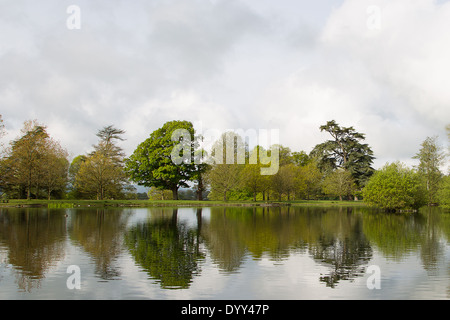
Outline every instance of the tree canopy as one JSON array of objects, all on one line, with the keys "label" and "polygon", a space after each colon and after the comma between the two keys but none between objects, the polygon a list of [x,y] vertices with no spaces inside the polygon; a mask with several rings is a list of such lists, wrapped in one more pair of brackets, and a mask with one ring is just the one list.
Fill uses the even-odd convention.
[{"label": "tree canopy", "polygon": [[[126,170],[129,175],[131,180],[141,185],[148,187],[155,187],[172,191],[174,200],[178,200],[178,189],[181,187],[189,187],[187,182],[192,179],[196,169],[193,160],[195,154],[194,135],[194,129],[192,123],[187,121],[170,121],[165,123],[162,127],[152,132],[149,138],[140,144],[126,162]],[[172,156],[175,147],[179,147],[180,143],[189,143],[190,153],[188,157],[191,161],[186,161],[182,160],[179,164],[174,163]],[[179,140],[175,141],[172,137],[176,130],[184,130],[189,133],[189,137],[185,137],[181,136]]]},{"label": "tree canopy", "polygon": [[440,182],[443,175],[440,170],[440,167],[443,163],[445,156],[441,149],[437,144],[437,137],[427,137],[421,145],[419,152],[412,158],[419,160],[419,165],[417,166],[418,172],[422,178],[427,192],[428,205],[430,205],[437,202],[437,194],[440,187]]},{"label": "tree canopy", "polygon": [[374,159],[373,152],[368,144],[360,143],[365,140],[365,135],[355,131],[354,127],[342,127],[337,124],[335,120],[331,120],[324,125],[320,126],[320,130],[328,132],[333,139],[324,142],[315,146],[310,155],[317,159],[319,168],[327,174],[339,168],[347,170],[350,172],[358,188],[362,188],[374,171],[372,164]]},{"label": "tree canopy", "polygon": [[21,131],[22,135],[10,143],[11,147],[5,158],[1,162],[0,168],[2,175],[2,188],[11,194],[20,197],[24,194],[28,200],[33,196],[38,199],[43,190],[49,199],[52,192],[58,190],[64,193],[67,181],[68,155],[67,151],[61,147],[59,143],[50,137],[45,126],[35,121],[26,121]]},{"label": "tree canopy", "polygon": [[418,209],[426,203],[425,191],[418,175],[416,171],[399,162],[387,163],[382,169],[377,171],[369,181],[363,190],[364,200],[369,204],[389,211],[393,211],[405,209]]},{"label": "tree canopy", "polygon": [[107,198],[123,198],[128,181],[124,168],[124,153],[121,147],[116,144],[117,140],[123,141],[122,135],[126,132],[109,125],[99,130],[96,135],[100,138],[98,144],[94,145],[94,151],[85,157],[79,157],[73,160],[72,174],[76,171],[75,181],[74,181],[77,192],[81,192],[86,197],[101,200]]},{"label": "tree canopy", "polygon": [[[395,162],[375,171],[372,167],[374,156],[368,144],[364,143],[365,135],[350,127],[342,127],[333,120],[319,127],[320,131],[327,133],[332,138],[316,145],[309,154],[303,150],[293,151],[288,147],[279,143],[264,147],[258,145],[259,141],[245,131],[243,139],[239,130],[224,133],[209,150],[202,149],[202,136],[196,133],[190,121],[169,121],[149,134],[148,138],[137,146],[133,153],[127,159],[122,147],[125,131],[112,125],[105,126],[96,133],[98,140],[90,153],[74,157],[69,167],[68,153],[58,142],[50,136],[45,125],[35,121],[26,121],[19,137],[13,140],[0,156],[0,191],[2,198],[53,199],[58,198],[81,199],[138,199],[139,195],[130,181],[149,188],[149,199],[192,199],[227,200],[280,201],[322,199],[350,199],[353,195],[356,201],[361,194],[368,204],[389,210],[414,209],[425,203],[450,207],[448,174],[441,172],[446,165],[444,153],[436,142],[436,138],[426,138],[414,158],[419,160],[418,165],[412,169],[401,163]],[[5,133],[3,120],[0,114],[0,138]],[[450,124],[446,129],[450,139]]]}]

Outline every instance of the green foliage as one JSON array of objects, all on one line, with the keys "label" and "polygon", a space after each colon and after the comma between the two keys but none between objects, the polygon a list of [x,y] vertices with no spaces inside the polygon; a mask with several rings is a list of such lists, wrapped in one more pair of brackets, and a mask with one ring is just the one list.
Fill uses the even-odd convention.
[{"label": "green foliage", "polygon": [[261,164],[246,164],[243,168],[241,172],[242,177],[241,182],[242,186],[253,194],[253,201],[256,201],[257,194],[263,191],[267,176],[263,176],[260,172],[261,168]]},{"label": "green foliage", "polygon": [[311,161],[311,159],[308,154],[304,151],[299,151],[301,152],[292,152],[292,160],[295,165],[302,167],[308,165]]},{"label": "green foliage", "polygon": [[279,201],[281,201],[283,195],[287,196],[287,200],[291,200],[291,195],[294,195],[297,190],[298,190],[300,186],[299,173],[299,167],[298,167],[291,163],[292,164],[287,164],[281,167],[277,173],[271,177],[271,181],[272,191],[274,191],[277,196]]},{"label": "green foliage", "polygon": [[122,198],[123,196],[122,192],[126,178],[122,167],[118,165],[104,154],[100,153],[95,153],[87,158],[86,162],[83,162],[77,175],[76,182],[75,184],[77,189],[81,191],[85,198],[95,199],[99,200],[111,198]]},{"label": "green foliage", "polygon": [[81,199],[82,195],[81,190],[76,189],[76,178],[82,164],[83,163],[87,160],[87,156],[83,155],[77,155],[72,161],[69,167],[68,172],[68,180],[69,184],[67,196],[68,199]]},{"label": "green foliage", "polygon": [[373,175],[363,190],[364,201],[373,206],[379,207],[388,211],[394,211],[406,209],[418,209],[426,203],[425,195],[425,191],[421,182],[420,177],[414,170],[410,169],[400,162],[387,164]]},{"label": "green foliage", "polygon": [[356,187],[352,176],[350,172],[344,169],[337,169],[332,173],[324,179],[322,186],[324,193],[330,195],[335,196],[339,196],[339,198],[342,202],[343,196],[350,196],[354,192]]},{"label": "green foliage", "polygon": [[155,187],[161,189],[172,190],[174,200],[178,200],[178,187],[189,187],[187,182],[192,179],[197,168],[192,161],[184,161],[179,164],[175,164],[172,159],[172,152],[175,146],[179,145],[181,141],[172,141],[172,134],[179,129],[185,129],[190,133],[190,139],[192,156],[193,158],[195,150],[194,139],[194,129],[192,123],[187,121],[168,121],[160,128],[151,133],[150,137],[140,144],[126,162],[126,170],[132,181],[147,187]]},{"label": "green foliage", "polygon": [[[358,196],[372,174],[373,151],[363,142],[365,135],[355,131],[353,127],[341,127],[333,120],[321,126],[320,130],[329,133],[332,139],[317,145],[309,155],[305,151],[293,152],[287,147],[278,144],[270,146],[268,151],[257,145],[252,151],[247,142],[234,132],[224,133],[214,146],[208,157],[216,159],[214,164],[207,163],[205,150],[199,148],[200,136],[196,136],[192,123],[187,121],[170,121],[150,134],[149,138],[142,142],[128,159],[116,142],[123,141],[124,131],[110,125],[98,131],[99,142],[91,153],[76,157],[68,167],[67,152],[47,134],[46,127],[35,121],[26,121],[20,137],[11,142],[6,156],[0,157],[0,192],[11,198],[64,198],[67,183],[70,189],[65,199],[132,199],[137,197],[136,192],[129,184],[129,179],[143,186],[152,187],[151,199],[202,199],[208,195],[209,199],[254,201],[279,200],[321,199],[328,195],[337,197]],[[389,210],[419,207],[423,202],[423,193],[427,194],[427,202],[450,207],[448,177],[443,178],[439,169],[443,163],[443,154],[436,145],[435,138],[427,138],[415,158],[421,160],[416,172],[394,163],[396,171],[383,168],[365,191],[366,201]],[[268,175],[260,174],[271,166],[276,157],[276,171]],[[3,121],[0,114],[0,139],[4,131]],[[173,134],[180,129],[185,133],[174,139]],[[186,188],[183,195],[178,196],[178,188]],[[450,124],[446,129],[450,137]]]},{"label": "green foliage", "polygon": [[124,171],[124,154],[121,148],[115,144],[116,140],[124,140],[120,137],[125,131],[117,129],[112,126],[108,126],[101,129],[97,134],[100,139],[98,144],[94,146],[94,151],[86,157],[79,157],[74,159],[71,174],[76,174],[74,183],[76,190],[82,194],[84,198],[100,200],[110,198],[124,198],[126,192],[128,180]]},{"label": "green foliage", "polygon": [[158,280],[162,288],[188,288],[194,275],[200,271],[200,261],[205,258],[199,248],[199,238],[197,234],[186,225],[177,222],[177,209],[173,209],[172,216],[168,220],[164,213],[168,211],[163,211],[160,218],[152,220],[152,222],[139,223],[128,231],[125,235],[125,244],[136,261],[151,277]]},{"label": "green foliage", "polygon": [[425,141],[421,144],[421,148],[417,154],[413,158],[419,160],[418,171],[422,179],[427,192],[427,197],[428,205],[430,205],[437,202],[437,198],[436,198],[442,176],[440,169],[440,167],[443,163],[445,156],[441,149],[436,143],[437,137],[427,137]]},{"label": "green foliage", "polygon": [[151,187],[148,192],[147,195],[149,200],[173,200],[172,194],[171,190],[163,190],[153,187]]},{"label": "green foliage", "polygon": [[308,200],[312,197],[313,199],[320,194],[320,185],[322,178],[322,174],[317,166],[316,162],[311,160],[304,166],[300,167],[300,175],[303,179],[304,187],[304,198]]},{"label": "green foliage", "polygon": [[331,135],[333,139],[317,145],[311,153],[312,157],[317,159],[319,168],[327,175],[339,167],[347,170],[352,174],[357,187],[362,188],[368,179],[373,173],[374,170],[371,166],[374,159],[373,152],[370,147],[366,144],[360,142],[366,139],[364,134],[356,132],[353,127],[341,127],[333,120],[328,122],[320,127],[320,131],[326,131]]},{"label": "green foliage", "polygon": [[441,206],[445,208],[450,209],[450,176],[446,176],[441,180],[440,185],[440,187],[437,194],[438,201]]},{"label": "green foliage", "polygon": [[73,208],[76,206],[72,203],[68,202],[49,202],[47,205],[48,208],[51,209],[71,208]]},{"label": "green foliage", "polygon": [[230,164],[218,164],[211,167],[213,168],[208,172],[208,180],[211,186],[212,191],[209,197],[214,200],[219,200],[228,201],[228,193],[238,188],[240,184],[239,177],[244,165]]},{"label": "green foliage", "polygon": [[258,193],[263,193],[264,195],[270,185],[271,176],[261,174],[261,168],[265,165],[262,165],[260,157],[261,153],[260,151],[265,149],[258,145],[251,151],[250,155],[251,163],[246,163],[240,172],[240,184],[242,188],[252,194],[253,201],[257,200]]},{"label": "green foliage", "polygon": [[67,181],[68,155],[67,151],[61,147],[59,143],[52,139],[47,132],[46,127],[36,121],[26,121],[22,130],[22,136],[11,142],[11,147],[5,158],[0,162],[0,169],[2,177],[0,181],[2,189],[6,191],[9,195],[19,198],[25,197],[30,200],[32,196],[35,198],[41,198],[45,194],[48,199],[55,193],[59,195],[65,191]]}]

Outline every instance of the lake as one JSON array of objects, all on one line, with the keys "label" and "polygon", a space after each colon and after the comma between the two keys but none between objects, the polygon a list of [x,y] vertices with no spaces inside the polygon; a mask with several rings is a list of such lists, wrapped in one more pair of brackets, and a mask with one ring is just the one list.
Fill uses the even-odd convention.
[{"label": "lake", "polygon": [[78,208],[72,209],[0,208],[0,299],[248,299],[256,300],[269,299],[450,299],[450,214],[436,209],[425,209],[419,213],[407,215],[386,214],[363,207],[291,207],[127,208]]}]

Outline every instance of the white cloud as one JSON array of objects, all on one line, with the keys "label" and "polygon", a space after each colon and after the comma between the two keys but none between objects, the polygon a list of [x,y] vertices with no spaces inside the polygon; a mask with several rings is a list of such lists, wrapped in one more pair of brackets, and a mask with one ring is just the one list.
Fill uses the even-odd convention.
[{"label": "white cloud", "polygon": [[[168,120],[183,119],[202,122],[205,128],[281,129],[281,142],[295,150],[308,150],[329,137],[319,131],[319,126],[332,119],[366,134],[380,165],[389,160],[409,160],[427,136],[440,135],[444,142],[444,128],[450,118],[450,92],[447,88],[447,76],[450,72],[450,34],[450,3],[427,0],[329,0],[316,3],[288,0],[276,1],[225,0],[211,1],[123,1],[79,1],[82,20],[81,30],[67,30],[66,23],[68,1],[45,0],[38,3],[26,0],[12,1],[3,0],[4,8],[0,14],[0,69],[0,111],[9,132],[17,132],[25,119],[36,118],[49,126],[49,130],[74,155],[87,152],[96,141],[95,132],[103,126],[112,123],[128,132],[124,146],[129,153],[154,130]],[[368,28],[368,6],[377,6],[381,13],[380,30]]]},{"label": "white cloud", "polygon": [[[349,0],[331,14],[314,49],[314,60],[302,70],[291,74],[268,94],[273,117],[281,124],[288,119],[285,129],[290,137],[289,144],[301,147],[301,142],[307,151],[318,142],[311,133],[311,124],[318,126],[333,118],[344,126],[353,125],[357,131],[366,133],[368,141],[379,159],[378,164],[396,159],[408,162],[426,136],[438,134],[444,137],[444,128],[450,119],[449,96],[445,80],[450,71],[450,63],[446,58],[450,53],[450,38],[444,31],[450,27],[450,4],[437,5],[432,1],[371,1]],[[375,3],[381,10],[381,30],[372,30],[367,27],[367,8]]]}]

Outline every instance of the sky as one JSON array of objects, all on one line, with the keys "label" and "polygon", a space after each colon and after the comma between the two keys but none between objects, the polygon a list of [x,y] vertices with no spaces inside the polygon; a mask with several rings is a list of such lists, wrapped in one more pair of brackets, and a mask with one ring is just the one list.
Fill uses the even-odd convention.
[{"label": "sky", "polygon": [[[8,134],[3,140],[17,139],[25,120],[36,119],[47,126],[49,134],[68,150],[72,157],[90,152],[97,141],[96,131],[110,124],[127,132],[120,144],[128,155],[155,130],[171,119],[192,121],[200,132],[210,129],[279,130],[279,143],[296,151],[310,152],[315,145],[330,138],[318,128],[330,120],[363,133],[376,158],[374,167],[379,168],[387,162],[399,160],[413,165],[417,161],[412,159],[427,136],[437,136],[442,147],[447,147],[445,126],[450,123],[450,2],[441,0],[330,0],[317,1],[295,0],[47,0],[0,0],[0,111]],[[67,10],[76,5],[77,11]]]}]

